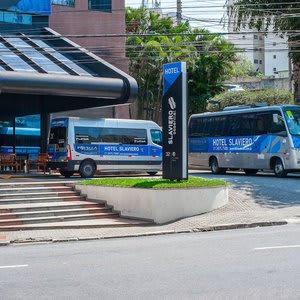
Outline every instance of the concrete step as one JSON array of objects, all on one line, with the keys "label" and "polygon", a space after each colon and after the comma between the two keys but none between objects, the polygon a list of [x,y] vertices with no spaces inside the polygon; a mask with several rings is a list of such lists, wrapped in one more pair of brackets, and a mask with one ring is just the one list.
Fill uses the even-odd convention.
[{"label": "concrete step", "polygon": [[7,205],[22,203],[40,203],[51,202],[70,201],[81,201],[85,200],[85,197],[84,196],[74,195],[74,196],[54,197],[41,197],[21,198],[16,198],[4,199],[0,199],[0,209],[2,205],[9,206]]},{"label": "concrete step", "polygon": [[[3,213],[8,213],[27,212],[31,212],[43,210],[43,211],[50,210],[72,209],[81,208],[92,208],[105,207],[104,203],[98,203],[86,201],[60,201],[62,202],[38,203],[30,203],[12,204],[8,206],[0,206],[0,214]],[[111,208],[110,206],[105,206],[107,207]]]},{"label": "concrete step", "polygon": [[41,182],[35,181],[33,182],[18,182],[0,183],[0,187],[1,189],[10,188],[16,188],[35,187],[42,187],[40,188],[46,187],[50,187],[61,186],[59,187],[71,186],[73,183],[69,181],[67,182],[61,181],[45,182]]},{"label": "concrete step", "polygon": [[75,191],[69,190],[71,191],[57,191],[59,192],[54,191],[50,191],[46,192],[42,191],[41,192],[35,191],[37,192],[33,192],[27,193],[29,192],[19,193],[12,193],[0,194],[0,200],[4,199],[8,199],[13,198],[13,199],[22,198],[31,198],[35,196],[47,197],[51,197],[55,196],[59,197],[79,195],[79,193]]},{"label": "concrete step", "polygon": [[48,230],[69,229],[74,229],[97,228],[112,228],[117,227],[140,226],[146,226],[153,225],[153,223],[144,221],[130,219],[124,218],[118,217],[120,218],[107,218],[95,219],[80,221],[72,221],[45,223],[29,224],[11,225],[1,226],[1,232],[9,231],[30,230]]},{"label": "concrete step", "polygon": [[80,215],[89,214],[106,213],[112,211],[111,207],[101,207],[95,206],[97,207],[86,208],[84,207],[63,209],[45,210],[34,211],[16,212],[12,212],[0,213],[0,220],[5,220],[18,218],[23,220],[29,218],[40,218],[49,217],[60,216],[73,215],[82,214]]},{"label": "concrete step", "polygon": [[22,187],[4,188],[0,188],[0,195],[16,193],[32,193],[37,192],[35,193],[46,192],[63,192],[72,191],[73,189],[72,187],[68,186],[54,186],[52,187]]},{"label": "concrete step", "polygon": [[68,221],[87,220],[91,219],[108,218],[119,217],[119,214],[114,212],[104,212],[102,213],[88,214],[68,215],[43,217],[41,217],[21,219],[16,218],[10,219],[0,220],[0,229],[2,232],[2,226],[14,225],[29,224],[41,223],[60,222]]}]

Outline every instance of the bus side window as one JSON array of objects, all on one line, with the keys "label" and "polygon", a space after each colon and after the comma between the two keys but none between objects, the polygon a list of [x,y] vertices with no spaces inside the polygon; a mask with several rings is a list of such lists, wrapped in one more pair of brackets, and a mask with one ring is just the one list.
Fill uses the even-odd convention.
[{"label": "bus side window", "polygon": [[205,117],[204,119],[203,117],[203,137],[208,137],[210,136],[210,132],[211,120],[213,118],[209,117]]},{"label": "bus side window", "polygon": [[238,115],[232,115],[228,117],[227,128],[228,132],[227,133],[228,136],[239,136],[240,134],[240,116]]},{"label": "bus side window", "polygon": [[189,129],[189,137],[200,137],[202,136],[203,128],[203,119],[201,118],[195,117],[190,120]]},{"label": "bus side window", "polygon": [[271,113],[258,113],[256,114],[255,129],[255,135],[262,135],[266,134],[270,132],[271,119],[272,115]]},{"label": "bus side window", "polygon": [[225,122],[225,116],[218,116],[213,118],[213,124],[211,132],[211,136],[218,137],[224,136]]},{"label": "bus side window", "polygon": [[241,133],[240,131],[241,136],[249,136],[253,135],[254,131],[255,119],[255,115],[253,114],[242,114],[241,117]]},{"label": "bus side window", "polygon": [[147,130],[145,129],[124,128],[115,128],[113,129],[114,133],[114,136],[118,141],[121,144],[147,145]]}]

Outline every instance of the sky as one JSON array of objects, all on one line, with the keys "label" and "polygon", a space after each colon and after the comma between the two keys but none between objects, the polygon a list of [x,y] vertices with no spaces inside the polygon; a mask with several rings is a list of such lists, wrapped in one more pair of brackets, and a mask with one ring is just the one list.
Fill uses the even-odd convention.
[{"label": "sky", "polygon": [[[223,16],[225,10],[223,6],[224,6],[226,0],[182,0],[182,14],[183,18],[188,18],[192,27],[196,27],[205,28],[213,32],[226,32],[222,25],[219,23]],[[161,0],[161,7],[164,13],[176,13],[176,6],[177,0]],[[125,0],[126,6],[136,7],[140,7],[142,3],[142,0]],[[148,0],[151,7],[152,0]],[[144,1],[147,2],[147,0]]]}]

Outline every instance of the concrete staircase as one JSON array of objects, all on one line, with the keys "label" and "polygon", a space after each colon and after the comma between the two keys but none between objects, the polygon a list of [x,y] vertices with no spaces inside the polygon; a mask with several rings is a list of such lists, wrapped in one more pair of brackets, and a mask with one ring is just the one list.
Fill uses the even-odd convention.
[{"label": "concrete staircase", "polygon": [[100,203],[86,200],[84,196],[79,195],[70,184],[58,182],[46,182],[42,183],[34,182],[27,183],[16,183],[0,184],[0,231],[25,230],[50,229],[87,228],[125,226],[146,225],[146,222],[124,218],[121,218],[118,213],[114,212],[112,207],[105,205],[105,203]]}]

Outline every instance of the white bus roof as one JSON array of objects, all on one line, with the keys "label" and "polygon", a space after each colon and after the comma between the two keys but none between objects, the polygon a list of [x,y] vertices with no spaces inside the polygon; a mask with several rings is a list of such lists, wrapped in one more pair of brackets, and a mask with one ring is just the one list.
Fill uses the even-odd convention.
[{"label": "white bus roof", "polygon": [[114,124],[119,123],[117,124],[128,125],[141,125],[145,126],[146,124],[151,125],[157,127],[159,127],[159,125],[153,121],[147,120],[126,119],[122,119],[106,118],[93,119],[77,117],[58,117],[60,118],[56,118],[52,119],[52,121],[60,119],[67,119],[76,123],[97,124],[103,123]]},{"label": "white bus roof", "polygon": [[300,109],[300,106],[296,105],[276,105],[272,106],[253,107],[245,108],[241,108],[231,109],[214,112],[208,112],[196,114],[191,115],[190,118],[202,116],[207,116],[224,115],[239,114],[244,113],[257,112],[262,111],[277,110],[281,110],[282,108],[299,109]]}]

